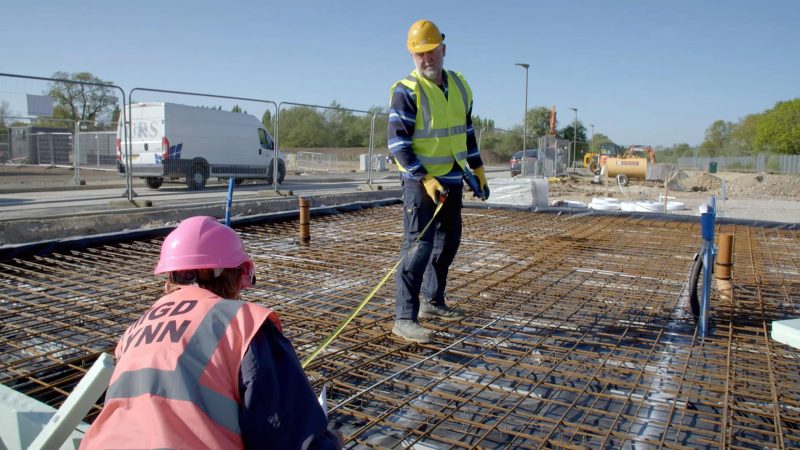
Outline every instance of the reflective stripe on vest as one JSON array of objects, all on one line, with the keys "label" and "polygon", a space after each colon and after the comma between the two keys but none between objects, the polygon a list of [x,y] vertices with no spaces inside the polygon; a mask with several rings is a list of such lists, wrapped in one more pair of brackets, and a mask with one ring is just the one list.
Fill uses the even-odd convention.
[{"label": "reflective stripe on vest", "polygon": [[[430,103],[424,89],[419,89],[420,101],[420,105],[423,117],[423,125],[422,129],[415,128],[414,137],[421,138],[440,138],[465,133],[467,132],[466,124],[451,127],[443,129],[432,129],[431,110]],[[462,99],[464,103],[464,110],[469,112],[469,99],[467,91],[460,78],[452,72],[448,71],[448,82],[453,82],[459,90]],[[418,80],[412,74],[405,79],[416,84]]]},{"label": "reflective stripe on vest", "polygon": [[[424,165],[427,172],[434,176],[444,175],[450,171],[454,160],[461,168],[465,166],[468,152],[466,146],[466,135],[467,131],[466,118],[471,101],[470,92],[461,76],[451,71],[446,71],[448,83],[456,88],[452,89],[447,97],[439,93],[440,88],[424,78],[418,78],[416,71],[403,80],[399,81],[414,92],[417,97],[417,114],[412,142],[415,156]],[[433,116],[433,101],[438,102],[435,109],[439,111],[435,121]],[[432,101],[431,95],[442,98]],[[406,171],[405,167],[399,166],[401,171]],[[437,123],[438,128],[434,128],[434,122]]]},{"label": "reflective stripe on vest", "polygon": [[224,335],[228,325],[244,304],[238,301],[221,300],[211,308],[198,326],[177,362],[175,370],[163,370],[150,368],[122,373],[119,377],[108,389],[105,399],[118,398],[131,398],[147,394],[162,397],[167,399],[189,401],[219,425],[235,433],[240,434],[239,424],[238,403],[200,384],[200,378],[204,375],[205,368]]}]

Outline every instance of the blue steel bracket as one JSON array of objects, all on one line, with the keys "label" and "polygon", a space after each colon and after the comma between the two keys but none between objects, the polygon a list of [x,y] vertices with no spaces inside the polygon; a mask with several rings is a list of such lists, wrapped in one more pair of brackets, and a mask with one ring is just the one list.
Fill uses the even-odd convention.
[{"label": "blue steel bracket", "polygon": [[707,212],[701,214],[701,233],[702,237],[701,252],[703,260],[703,286],[701,298],[699,320],[700,336],[704,338],[707,336],[708,326],[708,315],[710,299],[711,278],[715,258],[717,250],[714,244],[714,232],[716,216],[716,197],[714,196],[709,198]]}]

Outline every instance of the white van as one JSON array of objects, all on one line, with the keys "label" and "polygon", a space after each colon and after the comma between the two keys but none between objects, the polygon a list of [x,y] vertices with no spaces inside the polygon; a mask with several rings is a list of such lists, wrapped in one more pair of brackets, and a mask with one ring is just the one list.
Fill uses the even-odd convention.
[{"label": "white van", "polygon": [[[131,172],[133,176],[145,179],[147,186],[154,189],[160,188],[165,178],[176,179],[185,178],[189,189],[202,189],[210,177],[224,179],[233,177],[238,185],[245,179],[265,179],[272,183],[274,167],[274,141],[258,119],[248,114],[169,103],[138,103],[131,105]],[[125,174],[124,127],[120,119],[117,135],[117,153],[118,169],[121,174]],[[282,184],[286,172],[284,160],[279,159],[277,182]]]}]

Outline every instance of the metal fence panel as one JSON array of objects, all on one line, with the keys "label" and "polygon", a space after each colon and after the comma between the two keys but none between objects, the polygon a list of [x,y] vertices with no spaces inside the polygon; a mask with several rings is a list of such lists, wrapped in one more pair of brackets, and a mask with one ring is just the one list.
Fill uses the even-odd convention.
[{"label": "metal fence panel", "polygon": [[331,154],[312,152],[306,152],[300,151],[293,155],[291,167],[297,170],[308,171],[333,172],[338,168],[337,157],[335,154]]},{"label": "metal fence panel", "polygon": [[[397,169],[391,163],[386,142],[386,135],[388,115],[379,113],[334,106],[328,106],[283,102],[279,105],[277,146],[284,151],[295,153],[291,163],[297,170],[314,173],[336,173],[338,177],[345,177],[355,181],[364,181],[371,183],[375,172],[384,172]],[[295,126],[301,118],[306,122],[316,123],[314,129]]]},{"label": "metal fence panel", "polygon": [[691,170],[708,170],[711,163],[716,161],[718,170],[750,172],[771,172],[783,174],[800,174],[800,155],[778,155],[761,153],[755,156],[719,157],[682,157],[678,158],[677,166],[682,169]]},{"label": "metal fence panel", "polygon": [[543,136],[539,138],[539,160],[536,169],[539,173],[536,175],[546,177],[553,177],[566,175],[569,163],[571,141],[560,139],[550,136]]},{"label": "metal fence panel", "polygon": [[10,149],[10,130],[6,128],[0,130],[0,164],[4,164],[9,160],[11,156]]},{"label": "metal fence panel", "polygon": [[30,136],[29,142],[33,145],[32,152],[36,152],[36,163],[50,166],[59,165],[63,166],[72,165],[72,142],[73,138],[71,133],[59,132],[38,132]]},{"label": "metal fence panel", "polygon": [[82,167],[115,168],[117,160],[116,149],[116,132],[106,131],[95,131],[91,132],[77,132],[74,140],[78,162]]},{"label": "metal fence panel", "polygon": [[[21,202],[29,202],[33,208],[50,208],[53,204],[62,200],[62,195],[57,199],[35,199],[27,194],[40,189],[64,191],[63,198],[98,198],[97,190],[109,186],[122,192],[124,181],[108,162],[108,148],[112,149],[110,155],[116,160],[116,142],[109,136],[96,136],[94,145],[75,135],[79,130],[73,119],[52,117],[53,111],[46,108],[28,108],[27,99],[55,89],[72,89],[76,93],[104,91],[105,96],[91,107],[100,107],[96,117],[111,117],[116,105],[120,105],[123,118],[125,101],[123,89],[113,84],[87,82],[23,75],[0,73],[0,103],[6,106],[8,114],[3,117],[8,133],[1,139],[4,144],[0,150],[0,159],[4,159],[0,165],[0,190],[13,196]],[[80,168],[85,162],[96,168],[99,155],[100,165],[106,164],[103,171],[92,171],[90,180],[80,178]],[[92,153],[80,153],[80,144],[94,149]],[[106,131],[94,124],[82,131]],[[62,111],[69,111],[71,106],[58,104]],[[40,96],[43,102],[53,101],[48,95]],[[76,185],[86,187],[77,189],[73,189]],[[97,180],[102,177],[102,186]],[[87,160],[94,155],[94,161]],[[79,109],[83,105],[73,105]]]}]

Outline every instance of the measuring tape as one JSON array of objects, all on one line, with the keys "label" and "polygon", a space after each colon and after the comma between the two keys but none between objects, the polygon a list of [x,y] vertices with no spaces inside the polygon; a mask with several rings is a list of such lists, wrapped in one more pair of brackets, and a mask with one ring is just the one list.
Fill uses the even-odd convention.
[{"label": "measuring tape", "polygon": [[[300,364],[303,369],[336,338],[341,332],[353,319],[374,296],[401,264],[407,254],[402,256],[387,274],[381,280],[365,297],[342,323],[319,345],[317,349],[313,352]],[[432,223],[443,206],[446,199],[446,193],[443,193],[431,219],[425,226],[412,245],[416,245]]]}]

